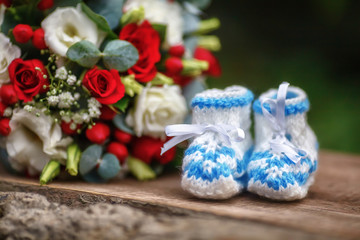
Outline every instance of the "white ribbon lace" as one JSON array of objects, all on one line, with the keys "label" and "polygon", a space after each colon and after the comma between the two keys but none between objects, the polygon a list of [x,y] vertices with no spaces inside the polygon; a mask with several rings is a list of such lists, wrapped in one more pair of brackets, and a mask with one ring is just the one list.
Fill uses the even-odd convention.
[{"label": "white ribbon lace", "polygon": [[202,135],[206,132],[211,131],[217,133],[224,139],[226,143],[230,145],[234,142],[240,142],[244,140],[245,136],[244,130],[231,125],[221,124],[214,125],[210,124],[178,124],[174,125],[170,125],[166,127],[165,132],[167,136],[174,137],[166,142],[161,150],[161,155],[176,145],[180,143],[193,137],[196,137]]},{"label": "white ribbon lace", "polygon": [[[270,143],[270,147],[272,152],[279,155],[283,154],[287,156],[290,160],[294,162],[295,164],[301,160],[307,157],[307,153],[300,149],[295,147],[286,137],[285,105],[286,96],[289,83],[283,82],[279,87],[277,95],[277,99],[266,98],[261,100],[261,106],[263,114],[270,124],[273,130],[273,137]],[[271,112],[263,105],[267,103],[270,106]]]}]

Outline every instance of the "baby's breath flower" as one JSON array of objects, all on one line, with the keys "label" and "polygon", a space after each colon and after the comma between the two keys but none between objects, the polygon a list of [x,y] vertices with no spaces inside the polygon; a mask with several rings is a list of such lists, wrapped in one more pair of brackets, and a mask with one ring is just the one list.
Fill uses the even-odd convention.
[{"label": "baby's breath flower", "polygon": [[75,100],[81,99],[79,98],[81,97],[80,93],[76,92],[74,95]]},{"label": "baby's breath flower", "polygon": [[91,108],[95,108],[93,107],[100,108],[101,106],[101,105],[95,98],[92,98],[88,99],[88,107]]},{"label": "baby's breath flower", "polygon": [[59,96],[49,96],[47,99],[48,102],[50,106],[56,106],[59,102]]},{"label": "baby's breath flower", "polygon": [[59,95],[59,100],[58,107],[61,108],[70,108],[72,104],[73,104],[75,100],[71,93],[69,92],[64,92]]},{"label": "baby's breath flower", "polygon": [[73,85],[76,83],[77,79],[75,75],[69,75],[67,79],[67,83],[72,86]]},{"label": "baby's breath flower", "polygon": [[82,124],[84,121],[82,117],[82,114],[78,113],[75,113],[72,117],[73,122],[76,124]]},{"label": "baby's breath flower", "polygon": [[62,121],[67,122],[65,123],[69,123],[71,120],[72,119],[68,116],[66,115],[61,117]]},{"label": "baby's breath flower", "polygon": [[11,117],[12,113],[12,108],[11,107],[7,107],[4,111],[3,116],[6,117]]},{"label": "baby's breath flower", "polygon": [[99,118],[101,114],[101,112],[99,108],[95,107],[89,109],[89,113],[90,117],[95,118]]},{"label": "baby's breath flower", "polygon": [[91,119],[88,113],[83,113],[82,116],[82,120],[87,123],[89,123]]},{"label": "baby's breath flower", "polygon": [[29,112],[32,112],[34,108],[33,107],[29,105],[25,105],[24,107],[24,111],[25,110]]},{"label": "baby's breath flower", "polygon": [[65,67],[61,67],[56,70],[55,78],[61,79],[62,80],[66,80],[67,78],[67,71]]}]

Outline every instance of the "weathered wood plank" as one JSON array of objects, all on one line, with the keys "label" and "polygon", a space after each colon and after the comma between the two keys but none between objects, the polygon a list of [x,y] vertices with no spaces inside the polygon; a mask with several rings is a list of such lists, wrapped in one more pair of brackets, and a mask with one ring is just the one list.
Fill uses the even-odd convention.
[{"label": "weathered wood plank", "polygon": [[105,201],[111,199],[119,199],[124,202],[166,209],[176,212],[186,211],[200,212],[242,220],[252,221],[296,230],[317,235],[352,239],[360,238],[360,157],[346,154],[324,151],[320,153],[319,169],[315,184],[311,187],[308,197],[303,200],[289,203],[269,201],[248,193],[243,194],[229,200],[221,201],[205,201],[194,198],[182,190],[180,186],[180,174],[163,176],[154,181],[146,182],[138,182],[130,177],[124,180],[114,181],[107,184],[91,184],[82,182],[62,181],[56,181],[45,187],[39,187],[37,181],[10,175],[0,169],[0,190],[34,191],[47,195],[43,192],[63,193],[63,198],[70,194],[75,198],[83,195],[94,196]]}]

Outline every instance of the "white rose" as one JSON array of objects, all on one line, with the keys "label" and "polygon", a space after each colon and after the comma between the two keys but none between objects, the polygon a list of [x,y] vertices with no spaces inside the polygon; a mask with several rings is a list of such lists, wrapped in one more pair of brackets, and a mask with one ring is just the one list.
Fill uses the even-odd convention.
[{"label": "white rose", "polygon": [[79,4],[76,8],[72,7],[58,8],[44,19],[41,24],[42,28],[44,29],[45,35],[45,40],[50,49],[55,53],[59,55],[64,57],[69,47],[78,42],[82,40],[86,40],[91,42],[99,47],[105,37],[105,33],[98,29],[98,28],[94,22],[88,18],[86,14],[82,12]]},{"label": "white rose", "polygon": [[183,43],[183,25],[182,8],[180,4],[174,1],[154,0],[128,0],[124,6],[124,11],[126,12],[134,8],[139,8],[137,7],[143,6],[145,11],[145,18],[152,23],[157,23],[167,25],[166,42],[167,46],[171,46]]},{"label": "white rose", "polygon": [[18,110],[14,110],[14,113],[10,122],[11,132],[6,141],[6,148],[11,160],[10,161],[11,164],[16,170],[21,171],[28,168],[29,173],[33,175],[40,173],[45,165],[52,159],[58,160],[64,164],[67,157],[66,148],[72,141],[71,137],[62,138],[62,131],[60,126],[54,122],[52,118],[41,113],[38,118],[34,113],[30,113],[23,109]]},{"label": "white rose", "polygon": [[137,136],[145,135],[165,139],[165,126],[173,124],[178,124],[183,122],[187,112],[186,100],[181,94],[180,86],[173,85],[175,86],[153,87],[145,87],[140,95],[137,96],[134,109],[131,110],[126,118],[126,123],[133,128]]},{"label": "white rose", "polygon": [[2,33],[0,33],[0,87],[4,84],[6,84],[10,82],[9,76],[8,73],[8,65],[15,59],[20,57],[21,53],[21,52],[20,48],[15,45],[12,45],[9,39]]}]

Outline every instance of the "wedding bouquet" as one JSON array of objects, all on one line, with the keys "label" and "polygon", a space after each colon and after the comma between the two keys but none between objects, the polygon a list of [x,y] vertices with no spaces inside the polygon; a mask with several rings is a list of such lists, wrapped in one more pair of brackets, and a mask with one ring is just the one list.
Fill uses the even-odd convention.
[{"label": "wedding bouquet", "polygon": [[40,184],[46,184],[64,170],[73,177],[79,174],[87,181],[102,182],[129,171],[140,180],[155,178],[160,167],[174,159],[176,149],[172,149],[161,156],[160,148],[167,139],[164,132],[165,126],[189,121],[189,99],[204,88],[203,80],[207,76],[218,76],[222,73],[218,62],[211,52],[221,49],[219,39],[209,33],[220,26],[217,18],[203,19],[203,9],[209,5],[209,0],[83,0],[0,0],[0,108],[1,160],[18,172],[33,176],[40,176]]}]

